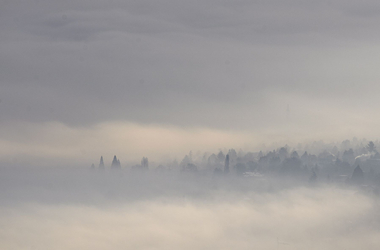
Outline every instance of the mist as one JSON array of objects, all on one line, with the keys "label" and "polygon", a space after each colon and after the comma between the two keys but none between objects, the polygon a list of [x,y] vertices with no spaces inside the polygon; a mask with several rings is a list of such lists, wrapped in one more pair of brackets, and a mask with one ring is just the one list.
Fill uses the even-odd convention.
[{"label": "mist", "polygon": [[101,156],[99,163],[85,166],[72,165],[60,166],[3,165],[0,169],[0,248],[5,249],[209,249],[256,249],[375,249],[379,248],[380,220],[378,213],[380,206],[380,155],[377,150],[380,142],[354,138],[337,144],[318,142],[307,144],[298,144],[296,148],[288,146],[252,152],[230,149],[217,152],[189,152],[180,160],[167,158],[163,161],[149,161],[149,157],[142,157],[141,162],[125,162],[115,155],[111,163],[109,158]]},{"label": "mist", "polygon": [[30,171],[24,169],[18,170],[2,170],[1,178],[0,229],[1,249],[179,249],[229,249],[233,248],[246,249],[258,248],[263,249],[377,249],[379,245],[380,219],[378,213],[380,196],[361,187],[336,183],[324,183],[314,184],[294,178],[276,178],[256,179],[233,176],[226,177],[198,176],[174,173],[166,174],[131,172],[118,173],[114,172],[96,173],[77,169],[64,171],[44,169]]},{"label": "mist", "polygon": [[271,1],[223,0],[106,0],[0,0],[0,249],[112,249],[379,249],[380,145],[379,52],[380,2],[372,0],[354,1],[275,0]]}]

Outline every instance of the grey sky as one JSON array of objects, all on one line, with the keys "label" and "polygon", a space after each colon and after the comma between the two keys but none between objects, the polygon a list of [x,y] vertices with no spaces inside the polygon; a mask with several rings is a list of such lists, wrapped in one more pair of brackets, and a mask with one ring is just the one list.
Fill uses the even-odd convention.
[{"label": "grey sky", "polygon": [[[14,124],[38,124],[57,122],[73,128],[86,128],[109,122],[125,122],[141,124],[158,124],[188,128],[197,127],[213,129],[256,132],[268,130],[279,136],[289,133],[284,127],[307,133],[330,130],[330,135],[343,130],[348,134],[363,136],[370,135],[368,129],[380,125],[379,119],[373,119],[379,110],[380,70],[379,72],[380,38],[380,3],[373,1],[168,1],[11,1],[1,0],[0,5],[0,124],[5,135]],[[290,108],[290,118],[285,114],[288,103]]]}]

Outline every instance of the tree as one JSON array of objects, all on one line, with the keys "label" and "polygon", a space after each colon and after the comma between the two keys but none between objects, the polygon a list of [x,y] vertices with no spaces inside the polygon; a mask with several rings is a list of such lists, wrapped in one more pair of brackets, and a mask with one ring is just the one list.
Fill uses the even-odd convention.
[{"label": "tree", "polygon": [[223,161],[225,158],[225,156],[222,151],[220,151],[217,156],[217,157],[219,160],[219,162],[223,162]]},{"label": "tree", "polygon": [[292,152],[290,157],[293,158],[297,158],[298,160],[299,156],[297,152],[297,151],[294,151]]},{"label": "tree", "polygon": [[224,173],[227,174],[229,173],[229,156],[227,153],[225,160]]},{"label": "tree", "polygon": [[301,160],[305,163],[309,162],[308,161],[309,156],[306,150],[302,156],[301,155]]},{"label": "tree", "polygon": [[376,151],[376,147],[373,142],[374,141],[370,141],[367,146],[367,150],[371,153]]},{"label": "tree", "polygon": [[342,160],[345,162],[352,164],[354,163],[355,159],[355,157],[354,152],[352,148],[348,149],[350,150],[345,150],[342,156]]},{"label": "tree", "polygon": [[280,148],[278,153],[281,160],[281,161],[285,160],[288,156],[288,151],[286,146],[284,147],[282,147]]},{"label": "tree", "polygon": [[[219,162],[219,161],[218,157],[214,154],[213,154],[209,156],[207,160],[209,166],[213,166],[218,164]],[[189,160],[187,160],[185,166],[187,163],[191,163],[191,161]]]},{"label": "tree", "polygon": [[148,170],[149,169],[149,165],[148,158],[147,157],[143,157],[141,161],[141,165],[142,169]]},{"label": "tree", "polygon": [[102,155],[100,159],[99,168],[100,170],[104,170],[105,168],[103,158],[103,157]]},{"label": "tree", "polygon": [[280,170],[280,173],[287,175],[296,175],[301,173],[302,171],[301,172],[302,163],[300,159],[294,158],[287,158],[282,162],[282,166]]},{"label": "tree", "polygon": [[228,153],[229,157],[229,159],[231,162],[235,162],[237,160],[237,156],[238,157],[236,152],[235,149],[230,149]]},{"label": "tree", "polygon": [[196,173],[198,170],[197,166],[192,163],[188,163],[187,165],[182,168],[182,172],[189,173]]},{"label": "tree", "polygon": [[114,157],[111,165],[111,169],[119,169],[121,168],[120,161],[117,159],[116,154]]},{"label": "tree", "polygon": [[354,169],[351,179],[351,181],[355,183],[359,183],[363,181],[364,175],[364,174],[362,170],[359,165]]}]

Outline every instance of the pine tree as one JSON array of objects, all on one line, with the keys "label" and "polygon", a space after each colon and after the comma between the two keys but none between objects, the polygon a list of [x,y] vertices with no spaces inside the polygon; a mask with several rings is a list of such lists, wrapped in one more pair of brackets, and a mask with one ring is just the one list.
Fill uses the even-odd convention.
[{"label": "pine tree", "polygon": [[370,141],[367,146],[368,151],[371,153],[376,151],[376,147],[373,142],[374,141]]},{"label": "pine tree", "polygon": [[352,182],[359,183],[363,181],[364,175],[363,171],[362,170],[359,165],[354,169],[351,179]]},{"label": "pine tree", "polygon": [[111,169],[119,169],[121,168],[120,161],[117,159],[116,154],[114,157],[111,165]]},{"label": "pine tree", "polygon": [[104,170],[105,168],[103,158],[103,157],[102,155],[100,159],[99,168],[100,170]]},{"label": "pine tree", "polygon": [[148,170],[149,169],[149,165],[148,158],[147,157],[143,157],[141,161],[141,165],[142,169]]}]

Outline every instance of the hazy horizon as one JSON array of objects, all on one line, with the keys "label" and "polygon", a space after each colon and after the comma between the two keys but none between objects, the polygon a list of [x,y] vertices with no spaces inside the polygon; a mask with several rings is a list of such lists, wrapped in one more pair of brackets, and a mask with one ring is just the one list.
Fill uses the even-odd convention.
[{"label": "hazy horizon", "polygon": [[380,50],[380,2],[373,0],[353,1],[265,0],[185,0],[0,0],[0,249],[53,249],[96,250],[131,249],[136,250],[159,249],[242,249],[379,249],[380,147],[380,73],[378,69]]}]

